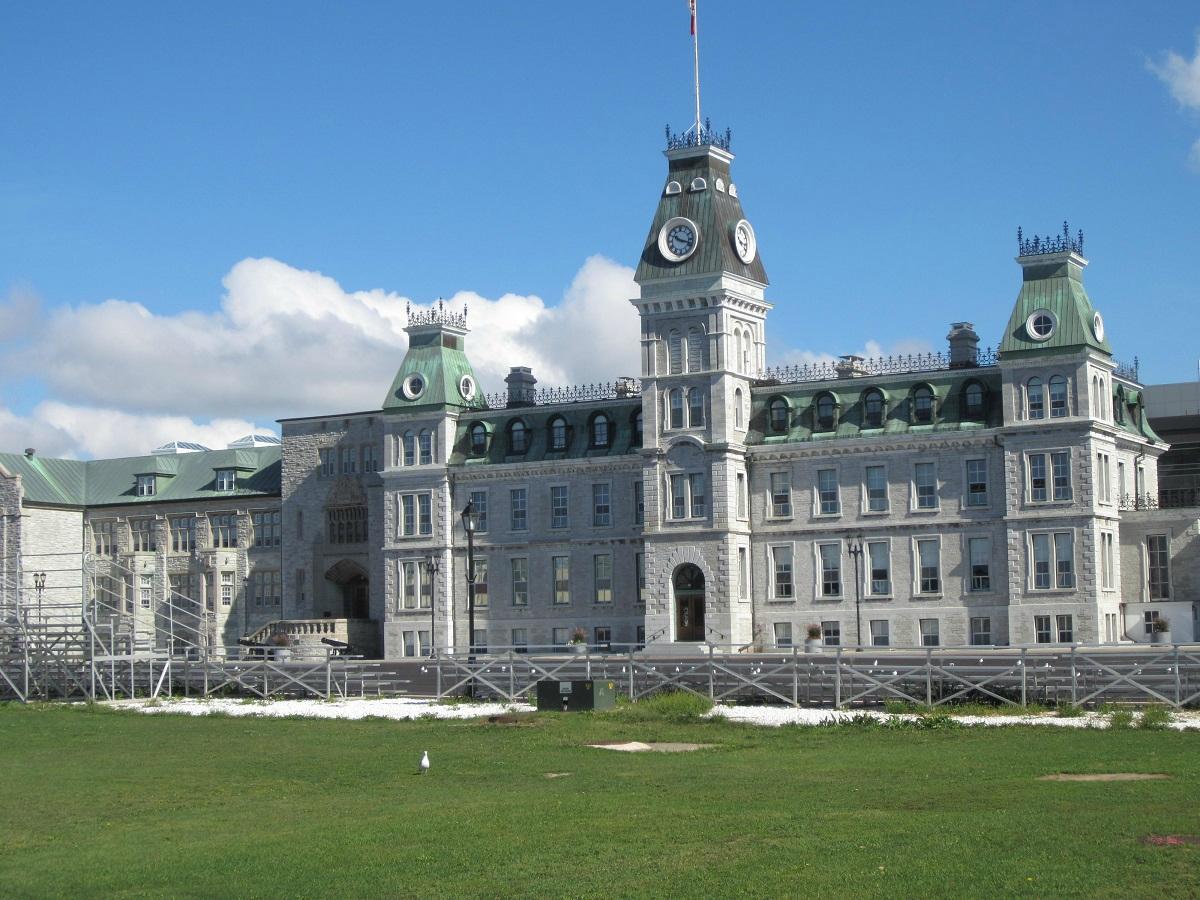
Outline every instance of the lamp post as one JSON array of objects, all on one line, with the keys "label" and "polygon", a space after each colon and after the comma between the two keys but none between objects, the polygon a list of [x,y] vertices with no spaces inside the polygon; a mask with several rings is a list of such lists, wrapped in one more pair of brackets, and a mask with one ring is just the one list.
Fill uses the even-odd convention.
[{"label": "lamp post", "polygon": [[[460,514],[467,539],[467,568],[466,572],[468,609],[468,666],[473,665],[475,661],[474,651],[475,611],[475,581],[473,540],[477,521],[473,506],[473,502],[469,501]],[[466,684],[466,697],[474,697],[473,680]]]},{"label": "lamp post", "polygon": [[436,649],[436,575],[439,569],[438,558],[431,552],[426,555],[423,564],[426,574],[429,579],[429,591],[431,610],[431,625],[429,655],[432,657]]},{"label": "lamp post", "polygon": [[38,572],[33,574],[33,582],[36,593],[37,599],[38,614],[41,615],[42,602],[47,576],[45,572]]},{"label": "lamp post", "polygon": [[863,553],[863,543],[861,535],[850,537],[848,550],[854,562],[855,574],[855,601],[856,623],[856,643],[858,647],[862,647],[861,634],[861,585],[860,564]]}]

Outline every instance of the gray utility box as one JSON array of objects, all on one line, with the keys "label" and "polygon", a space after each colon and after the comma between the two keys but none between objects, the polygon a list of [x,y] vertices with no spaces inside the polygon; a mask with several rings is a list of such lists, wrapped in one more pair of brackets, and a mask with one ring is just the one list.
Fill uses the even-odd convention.
[{"label": "gray utility box", "polygon": [[542,711],[561,711],[606,710],[615,708],[615,683],[609,680],[586,680],[568,681],[542,680],[537,683],[537,710]]}]

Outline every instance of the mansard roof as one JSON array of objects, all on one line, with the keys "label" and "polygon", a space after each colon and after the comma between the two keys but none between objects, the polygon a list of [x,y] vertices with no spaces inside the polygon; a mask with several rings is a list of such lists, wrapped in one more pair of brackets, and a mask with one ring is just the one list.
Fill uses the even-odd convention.
[{"label": "mansard roof", "polygon": [[[641,408],[641,396],[627,398],[565,404],[553,404],[482,410],[464,415],[459,418],[449,461],[450,465],[479,465],[603,458],[638,453],[642,444],[636,441],[633,429],[633,417]],[[610,440],[607,448],[592,448],[588,430],[595,416],[604,413],[610,419]],[[528,450],[522,454],[508,454],[508,430],[512,422],[521,420],[528,430]],[[551,450],[549,433],[551,421],[560,417],[564,420],[569,430],[566,450]],[[488,447],[483,455],[474,455],[471,450],[471,427],[481,422],[489,431]]]}]

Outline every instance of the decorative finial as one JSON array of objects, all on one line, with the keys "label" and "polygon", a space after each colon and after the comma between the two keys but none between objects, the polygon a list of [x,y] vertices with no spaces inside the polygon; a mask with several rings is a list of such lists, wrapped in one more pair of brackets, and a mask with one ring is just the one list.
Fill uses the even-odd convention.
[{"label": "decorative finial", "polygon": [[1072,252],[1082,255],[1083,251],[1083,232],[1079,230],[1075,239],[1070,236],[1069,223],[1064,220],[1062,234],[1054,237],[1042,237],[1035,235],[1030,239],[1024,239],[1022,228],[1018,227],[1018,250],[1020,256],[1045,255]]}]

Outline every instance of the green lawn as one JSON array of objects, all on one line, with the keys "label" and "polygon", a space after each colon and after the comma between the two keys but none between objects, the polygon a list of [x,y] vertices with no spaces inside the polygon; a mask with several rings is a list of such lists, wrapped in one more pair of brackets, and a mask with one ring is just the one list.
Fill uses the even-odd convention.
[{"label": "green lawn", "polygon": [[[902,731],[862,727],[765,729],[719,722],[635,721],[636,713],[543,715],[522,726],[461,722],[314,721],[152,716],[95,709],[6,706],[0,713],[0,896],[671,896],[965,897],[998,895],[1148,897],[1196,896],[1200,888],[1200,847],[1147,847],[1144,835],[1200,832],[1200,735],[1158,731],[1007,728]],[[705,741],[717,748],[685,754],[625,754],[586,748],[587,741],[638,740]],[[1169,781],[1130,783],[1059,783],[1034,780],[1047,772],[1167,772]],[[434,763],[430,776],[416,776],[416,762],[427,748]]]}]

